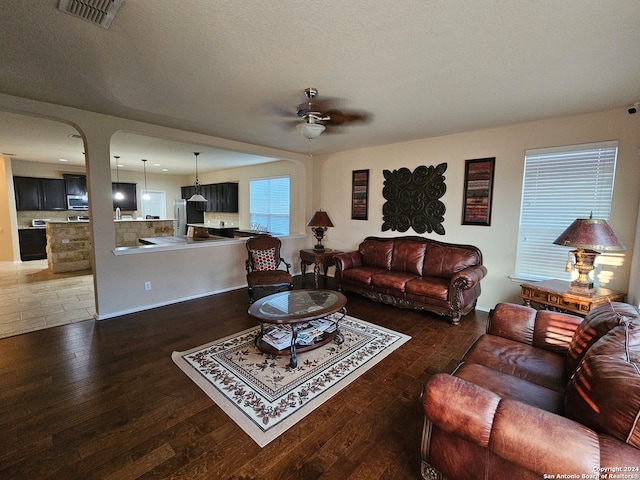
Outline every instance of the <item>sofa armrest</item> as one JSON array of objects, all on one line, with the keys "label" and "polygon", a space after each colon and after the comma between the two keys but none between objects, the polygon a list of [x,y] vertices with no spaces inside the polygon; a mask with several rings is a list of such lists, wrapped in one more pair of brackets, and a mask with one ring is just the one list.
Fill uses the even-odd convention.
[{"label": "sofa armrest", "polygon": [[492,423],[500,400],[499,396],[488,390],[449,374],[434,374],[427,382],[424,388],[422,400],[425,415],[427,419],[440,428],[450,433],[483,447],[488,447]]},{"label": "sofa armrest", "polygon": [[436,374],[427,382],[423,395],[423,406],[426,417],[435,426],[481,447],[488,448],[490,452],[512,463],[533,471],[542,476],[551,472],[594,474],[593,468],[606,464],[607,459],[600,457],[600,440],[597,433],[579,423],[561,416],[514,400],[503,398],[488,390],[454,376],[445,374]]},{"label": "sofa armrest", "polygon": [[359,251],[354,251],[348,252],[334,254],[333,259],[336,269],[340,272],[345,271],[351,268],[357,267],[363,265],[363,257]]},{"label": "sofa armrest", "polygon": [[573,335],[579,324],[583,321],[582,317],[574,315],[546,310],[538,310],[527,306],[509,303],[500,303],[490,312],[487,327],[487,333],[499,336],[550,351],[562,353],[567,353]]},{"label": "sofa armrest", "polygon": [[474,265],[476,266],[469,267],[462,270],[453,275],[450,284],[460,290],[467,290],[472,288],[486,276],[487,270],[484,265]]}]

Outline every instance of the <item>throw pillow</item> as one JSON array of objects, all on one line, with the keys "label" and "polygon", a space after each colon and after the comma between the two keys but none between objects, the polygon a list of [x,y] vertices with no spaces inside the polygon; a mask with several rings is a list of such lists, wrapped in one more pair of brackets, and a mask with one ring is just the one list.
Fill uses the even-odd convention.
[{"label": "throw pillow", "polygon": [[256,271],[263,271],[276,270],[275,247],[264,250],[252,250],[251,253],[253,268]]}]

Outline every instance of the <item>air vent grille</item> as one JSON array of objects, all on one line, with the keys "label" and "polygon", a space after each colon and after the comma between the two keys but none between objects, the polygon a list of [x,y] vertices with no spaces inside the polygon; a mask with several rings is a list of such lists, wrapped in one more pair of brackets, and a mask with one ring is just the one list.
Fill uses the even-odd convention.
[{"label": "air vent grille", "polygon": [[58,8],[64,12],[91,22],[105,28],[109,28],[111,23],[122,3],[122,0],[60,0]]}]

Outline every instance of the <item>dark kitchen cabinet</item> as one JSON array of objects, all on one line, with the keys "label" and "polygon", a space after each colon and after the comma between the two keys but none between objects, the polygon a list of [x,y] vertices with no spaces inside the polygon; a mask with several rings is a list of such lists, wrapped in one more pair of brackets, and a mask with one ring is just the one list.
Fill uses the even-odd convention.
[{"label": "dark kitchen cabinet", "polygon": [[64,179],[41,179],[42,210],[67,210],[66,193],[66,187]]},{"label": "dark kitchen cabinet", "polygon": [[238,213],[238,183],[224,182],[225,183],[210,184],[202,186],[203,194],[207,200],[206,207],[206,211],[211,212],[219,212]]},{"label": "dark kitchen cabinet", "polygon": [[205,195],[206,199],[207,197],[206,211],[211,212],[216,212],[221,211],[220,208],[219,203],[218,184],[209,184],[204,186],[209,195]]},{"label": "dark kitchen cabinet", "polygon": [[65,182],[66,192],[67,195],[72,195],[87,196],[87,184],[85,175],[75,174],[62,174]]},{"label": "dark kitchen cabinet", "polygon": [[[133,211],[137,210],[137,198],[136,183],[125,183],[121,182],[119,183],[112,183],[113,205],[114,211],[118,206],[123,211]],[[118,191],[122,193],[124,197],[122,200],[116,200],[115,196]]]},{"label": "dark kitchen cabinet", "polygon": [[17,211],[32,210],[41,210],[41,204],[40,179],[29,177],[14,177],[14,186],[16,205]]},{"label": "dark kitchen cabinet", "polygon": [[215,184],[208,184],[204,185],[201,185],[201,194],[208,200],[203,206],[205,211],[210,212],[215,211],[211,207],[213,200],[215,197]]},{"label": "dark kitchen cabinet", "polygon": [[34,228],[32,229],[21,229],[18,231],[19,235],[20,255],[22,261],[38,260],[47,258],[46,249],[47,242],[46,237],[46,228]]},{"label": "dark kitchen cabinet", "polygon": [[65,181],[61,179],[51,179],[28,177],[14,177],[14,187],[16,203],[16,207],[18,211],[33,210],[66,210],[66,205]]},{"label": "dark kitchen cabinet", "polygon": [[238,183],[233,183],[229,182],[224,184],[225,186],[223,195],[226,200],[226,212],[235,213],[239,212],[238,199]]}]

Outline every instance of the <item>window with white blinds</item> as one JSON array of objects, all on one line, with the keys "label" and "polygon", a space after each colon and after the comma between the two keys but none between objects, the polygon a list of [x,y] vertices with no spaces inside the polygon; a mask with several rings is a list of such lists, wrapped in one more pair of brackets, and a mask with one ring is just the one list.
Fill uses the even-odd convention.
[{"label": "window with white blinds", "polygon": [[570,248],[552,244],[554,240],[577,218],[588,218],[592,212],[594,218],[609,220],[618,147],[617,142],[603,142],[590,144],[530,150],[525,151],[524,177],[518,240],[515,277],[519,279],[537,280],[555,278],[569,281],[571,275],[563,270]]},{"label": "window with white blinds", "polygon": [[286,177],[280,177],[250,180],[250,221],[252,229],[259,229],[268,231],[273,234],[282,235],[288,235],[290,231],[290,179],[287,175]]}]

